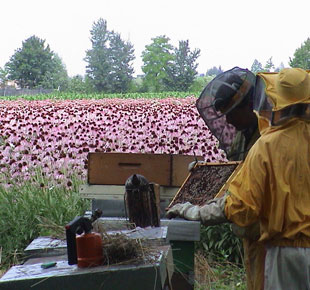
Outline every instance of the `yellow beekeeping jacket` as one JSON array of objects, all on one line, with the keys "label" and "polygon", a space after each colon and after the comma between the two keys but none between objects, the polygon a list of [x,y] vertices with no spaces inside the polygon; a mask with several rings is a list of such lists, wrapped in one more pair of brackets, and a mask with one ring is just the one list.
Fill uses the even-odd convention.
[{"label": "yellow beekeeping jacket", "polygon": [[230,194],[226,199],[225,212],[227,219],[240,226],[247,226],[259,221],[261,234],[259,241],[267,245],[303,247],[310,247],[310,123],[300,119],[293,119],[281,126],[266,128],[261,136],[250,150],[241,169],[232,182],[228,190]]}]

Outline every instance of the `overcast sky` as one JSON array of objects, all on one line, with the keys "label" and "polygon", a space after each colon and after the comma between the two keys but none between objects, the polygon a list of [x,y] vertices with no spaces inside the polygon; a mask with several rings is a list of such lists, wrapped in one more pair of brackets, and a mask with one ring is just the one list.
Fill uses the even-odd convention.
[{"label": "overcast sky", "polygon": [[279,66],[281,62],[287,67],[289,59],[310,35],[309,15],[310,11],[310,0],[254,0],[184,0],[94,0],[82,1],[74,0],[12,0],[1,2],[1,13],[0,20],[1,34],[0,57],[0,68],[5,64],[18,48],[22,47],[22,42],[33,35],[45,40],[52,50],[60,56],[64,63],[70,76],[78,74],[85,75],[85,64],[83,60],[86,50],[91,48],[90,35],[92,24],[100,18],[107,20],[108,30],[113,30],[121,34],[122,39],[129,41],[134,45],[136,59],[134,62],[135,74],[140,74],[142,65],[141,54],[145,47],[152,42],[152,38],[162,35],[169,37],[172,45],[177,46],[179,40],[188,40],[191,50],[198,47],[201,51],[198,69],[199,73],[205,73],[209,68],[221,65],[223,70],[238,66],[245,68],[250,68],[255,58],[264,65],[271,56],[275,66]]}]

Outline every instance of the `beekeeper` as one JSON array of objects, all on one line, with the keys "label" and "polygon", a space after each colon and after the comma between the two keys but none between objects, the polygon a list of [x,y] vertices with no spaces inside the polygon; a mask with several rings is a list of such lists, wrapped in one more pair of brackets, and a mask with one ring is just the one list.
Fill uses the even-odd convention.
[{"label": "beekeeper", "polygon": [[259,279],[263,281],[259,289],[310,289],[310,158],[310,77],[309,72],[296,68],[283,69],[280,73],[258,73],[255,92],[254,109],[258,116],[261,136],[250,150],[240,170],[231,183],[225,195],[221,198],[212,200],[203,206],[195,206],[188,203],[175,205],[167,213],[168,217],[178,216],[190,220],[200,220],[205,226],[226,222],[232,222],[242,227],[249,226],[259,221],[260,226],[260,233],[259,242],[266,248],[266,255],[262,265],[264,272],[259,275]]},{"label": "beekeeper", "polygon": [[[258,128],[257,117],[253,110],[253,100],[256,78],[254,74],[248,70],[237,67],[231,69],[220,74],[209,83],[202,92],[196,104],[198,110],[201,116],[212,133],[219,141],[219,147],[225,151],[228,159],[232,161],[239,161],[244,160],[249,150],[260,136]],[[265,252],[265,248],[256,242],[259,237],[259,224],[257,223],[245,228],[232,224],[232,229],[235,235],[243,239],[244,258],[244,262],[247,275],[247,290],[255,289],[261,281],[256,279],[259,273],[264,271],[257,265],[261,265]],[[190,164],[190,169],[192,168],[194,164]]]},{"label": "beekeeper", "polygon": [[208,84],[202,92],[196,103],[197,110],[214,136],[219,140],[219,147],[225,151],[229,160],[243,160],[251,147],[259,137],[257,118],[253,110],[253,95],[256,77],[250,70],[235,67],[218,75]]}]

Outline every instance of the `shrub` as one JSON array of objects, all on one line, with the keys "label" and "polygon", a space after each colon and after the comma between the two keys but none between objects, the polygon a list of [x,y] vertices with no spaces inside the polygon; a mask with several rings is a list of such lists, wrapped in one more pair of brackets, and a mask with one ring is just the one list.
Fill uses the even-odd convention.
[{"label": "shrub", "polygon": [[226,260],[234,263],[241,264],[243,257],[243,252],[242,241],[238,237],[234,235],[231,229],[231,225],[227,223],[226,224],[216,225],[217,226],[203,227],[202,225],[201,232],[201,237],[200,241],[196,243],[197,250],[201,250],[207,253],[208,257],[214,260]]}]

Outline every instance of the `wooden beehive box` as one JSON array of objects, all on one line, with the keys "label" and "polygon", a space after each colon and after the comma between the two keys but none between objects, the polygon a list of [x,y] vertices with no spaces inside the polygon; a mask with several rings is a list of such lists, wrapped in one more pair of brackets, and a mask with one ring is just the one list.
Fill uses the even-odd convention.
[{"label": "wooden beehive box", "polygon": [[96,152],[88,154],[88,185],[124,185],[127,179],[134,174],[139,174],[144,176],[148,181],[164,186],[180,187],[182,185],[188,174],[188,164],[196,159],[203,160],[201,156],[196,157],[187,155],[161,154],[150,154],[128,153],[109,153]]},{"label": "wooden beehive box", "polygon": [[202,205],[206,202],[216,197],[221,197],[225,192],[229,186],[230,182],[237,173],[241,166],[241,162],[237,161],[238,162],[214,163],[197,163],[193,169],[188,175],[184,182],[169,205],[168,209],[177,203],[181,203],[190,202],[195,205]]}]

